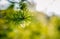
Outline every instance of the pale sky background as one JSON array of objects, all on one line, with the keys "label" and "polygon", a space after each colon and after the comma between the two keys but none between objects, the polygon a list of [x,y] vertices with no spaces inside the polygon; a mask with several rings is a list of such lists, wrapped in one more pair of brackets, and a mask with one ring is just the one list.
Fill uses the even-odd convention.
[{"label": "pale sky background", "polygon": [[[51,16],[53,14],[53,11],[55,15],[58,15],[59,16],[60,15],[60,0],[34,0],[35,3],[36,3],[36,9],[37,11],[42,11],[45,12],[45,14],[47,14],[48,16]],[[5,0],[0,1],[0,9],[4,9],[7,8],[7,6],[9,6],[10,3],[8,1]],[[18,0],[15,0],[18,1]],[[2,5],[3,5],[3,6]],[[5,6],[5,7],[4,7]],[[3,8],[2,8],[3,7]]]}]

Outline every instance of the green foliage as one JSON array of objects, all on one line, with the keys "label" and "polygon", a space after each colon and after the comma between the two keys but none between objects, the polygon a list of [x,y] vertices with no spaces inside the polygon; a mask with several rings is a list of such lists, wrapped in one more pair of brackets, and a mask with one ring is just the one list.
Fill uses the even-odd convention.
[{"label": "green foliage", "polygon": [[[21,10],[18,11],[15,11],[13,8],[14,8],[14,4],[12,3],[12,5],[10,7],[8,7],[8,9],[5,10],[1,10],[1,13],[0,13],[0,39],[17,39],[17,37],[15,38],[15,36],[18,36],[19,37],[21,34],[20,34],[21,33],[20,30],[21,28],[19,28],[19,25],[21,27],[20,24],[24,24],[24,22],[31,21],[31,16],[28,9],[24,7],[26,7],[26,4],[25,3],[21,3]],[[17,31],[14,31],[14,30],[17,30]],[[19,35],[17,35],[19,33]],[[20,38],[18,38],[18,39],[20,39]],[[23,22],[23,21],[25,21]],[[18,31],[18,33],[17,32]],[[17,28],[17,29],[16,28]],[[18,30],[19,30],[19,31]],[[23,32],[22,32],[23,33]],[[12,35],[11,35],[12,34]]]},{"label": "green foliage", "polygon": [[22,10],[27,9],[27,4],[23,2],[21,3],[20,4],[21,7],[19,8]]},{"label": "green foliage", "polygon": [[[8,7],[8,9],[5,10],[2,10],[0,11],[0,39],[60,39],[59,35],[60,36],[60,18],[58,18],[57,16],[48,17],[48,22],[47,25],[45,25],[47,21],[46,20],[47,20],[47,19],[45,20],[45,19],[43,20],[42,15],[39,15],[38,13],[36,13],[36,11],[34,12],[29,11],[29,9],[27,9],[27,4],[26,3],[24,3],[24,0],[22,0],[22,2],[19,3],[20,4],[20,10],[16,11],[13,9],[14,8],[14,4],[12,3],[12,5],[10,7]],[[49,35],[50,34],[50,32],[48,32],[49,30],[48,28],[50,28],[50,27],[54,27],[54,29],[51,29],[51,31],[55,31],[53,32],[53,36],[52,35]],[[43,15],[43,17],[46,17]],[[40,16],[42,17],[40,18]],[[51,26],[49,27],[49,26]],[[36,16],[35,16],[36,15]],[[39,16],[39,17],[38,16]],[[44,21],[45,20],[45,21]],[[46,21],[46,22],[45,21]],[[52,25],[52,26],[51,25]],[[49,33],[49,34],[48,34]],[[53,38],[52,38],[53,37]]]}]

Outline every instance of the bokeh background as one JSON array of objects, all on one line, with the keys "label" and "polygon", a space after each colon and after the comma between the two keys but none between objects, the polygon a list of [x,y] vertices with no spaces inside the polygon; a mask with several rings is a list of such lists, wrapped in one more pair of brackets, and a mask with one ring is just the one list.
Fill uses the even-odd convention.
[{"label": "bokeh background", "polygon": [[60,4],[59,6],[60,0],[0,0],[0,39],[60,39],[60,6],[59,8]]}]

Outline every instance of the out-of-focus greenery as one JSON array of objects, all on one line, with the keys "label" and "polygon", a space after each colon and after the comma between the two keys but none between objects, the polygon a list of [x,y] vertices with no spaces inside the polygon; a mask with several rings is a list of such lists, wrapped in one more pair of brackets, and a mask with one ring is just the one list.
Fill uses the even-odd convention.
[{"label": "out-of-focus greenery", "polygon": [[30,11],[29,8],[28,10],[26,6],[25,8],[26,4],[24,3],[20,4],[23,6],[20,8],[21,10],[16,11],[13,9],[11,8],[13,8],[12,5],[7,9],[5,10],[0,10],[0,39],[60,39],[60,17],[56,16],[52,16],[48,18],[47,17],[46,15],[41,12],[34,11]]}]

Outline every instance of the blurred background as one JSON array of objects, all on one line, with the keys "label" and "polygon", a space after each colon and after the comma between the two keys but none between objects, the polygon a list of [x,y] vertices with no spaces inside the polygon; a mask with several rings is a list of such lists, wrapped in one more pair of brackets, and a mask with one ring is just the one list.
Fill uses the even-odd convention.
[{"label": "blurred background", "polygon": [[[35,8],[34,7],[34,11],[36,9],[38,11],[42,11],[49,16],[52,16],[50,15],[54,14],[58,16],[60,15],[60,7],[59,3],[60,5],[60,0],[27,0],[31,3],[33,3]],[[3,9],[7,8],[10,4],[11,3],[7,0],[0,0],[0,10],[1,8]],[[14,1],[19,2],[21,0],[11,0]],[[18,7],[18,4],[16,2],[15,7]],[[33,5],[32,4],[32,6],[33,6]],[[4,8],[2,8],[2,7],[3,7]],[[54,12],[54,13],[53,14],[53,12]]]},{"label": "blurred background", "polygon": [[59,6],[60,0],[0,0],[0,39],[60,39],[60,4]]}]

